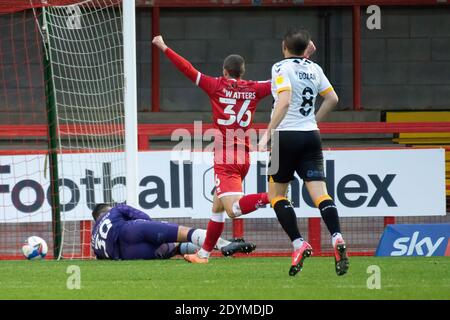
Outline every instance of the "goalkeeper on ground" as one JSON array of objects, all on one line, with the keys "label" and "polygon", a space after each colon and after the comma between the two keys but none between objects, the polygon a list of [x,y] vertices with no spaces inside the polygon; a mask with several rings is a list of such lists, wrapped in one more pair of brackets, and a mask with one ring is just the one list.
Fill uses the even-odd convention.
[{"label": "goalkeeper on ground", "polygon": [[[186,227],[152,220],[146,213],[125,204],[120,204],[112,207],[107,204],[97,204],[92,213],[95,223],[92,233],[91,244],[96,257],[100,259],[125,260],[144,259],[167,259],[179,254],[186,254],[193,253],[202,246],[206,236],[206,230]],[[238,252],[249,253],[255,249],[255,244],[246,242],[241,239],[232,242],[219,238],[216,246],[225,257]]]}]

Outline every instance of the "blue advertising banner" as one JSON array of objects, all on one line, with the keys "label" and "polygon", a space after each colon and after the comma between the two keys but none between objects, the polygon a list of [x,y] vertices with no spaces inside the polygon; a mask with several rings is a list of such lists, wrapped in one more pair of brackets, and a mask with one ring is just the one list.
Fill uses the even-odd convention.
[{"label": "blue advertising banner", "polygon": [[387,226],[381,238],[375,256],[450,256],[450,224],[395,224]]}]

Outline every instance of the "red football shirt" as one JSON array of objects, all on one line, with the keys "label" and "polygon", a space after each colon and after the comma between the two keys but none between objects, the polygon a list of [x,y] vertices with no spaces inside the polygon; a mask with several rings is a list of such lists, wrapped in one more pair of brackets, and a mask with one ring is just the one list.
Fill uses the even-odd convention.
[{"label": "red football shirt", "polygon": [[224,77],[212,77],[202,74],[197,70],[186,60],[177,54],[172,49],[167,49],[165,53],[178,69],[182,72],[198,86],[209,96],[212,108],[214,128],[218,130],[215,134],[215,162],[222,160],[226,163],[230,163],[230,157],[236,159],[236,153],[240,148],[244,149],[247,154],[249,150],[249,139],[246,133],[251,126],[258,101],[271,94],[271,81],[256,81],[236,79],[228,79]]}]

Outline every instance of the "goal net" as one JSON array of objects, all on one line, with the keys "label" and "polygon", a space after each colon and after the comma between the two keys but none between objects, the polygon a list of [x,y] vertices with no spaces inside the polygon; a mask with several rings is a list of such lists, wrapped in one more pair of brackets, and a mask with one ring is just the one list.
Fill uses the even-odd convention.
[{"label": "goal net", "polygon": [[0,125],[1,144],[0,159],[0,255],[3,259],[20,257],[20,244],[31,234],[39,235],[44,238],[52,245],[52,227],[50,221],[51,209],[46,200],[49,184],[44,172],[45,156],[47,148],[45,118],[46,120],[42,53],[42,43],[38,26],[35,22],[35,18],[31,10],[14,12],[13,8],[1,2],[0,11],[0,106],[1,110]]},{"label": "goal net", "polygon": [[[129,167],[134,142],[126,137],[125,104],[126,96],[134,93],[132,89],[126,90],[126,67],[124,61],[124,28],[122,0],[89,0],[85,1],[48,1],[46,6],[5,14],[0,17],[2,35],[0,58],[0,79],[3,89],[1,95],[2,111],[6,111],[7,119],[2,120],[10,126],[10,131],[2,130],[3,137],[8,136],[8,141],[3,148],[0,165],[0,181],[2,186],[0,212],[0,257],[17,257],[22,242],[30,235],[40,236],[47,241],[51,252],[64,258],[91,258],[90,242],[91,212],[96,203],[117,203],[127,201],[127,160]],[[0,10],[8,11],[0,4]],[[58,184],[50,184],[53,178]]]}]

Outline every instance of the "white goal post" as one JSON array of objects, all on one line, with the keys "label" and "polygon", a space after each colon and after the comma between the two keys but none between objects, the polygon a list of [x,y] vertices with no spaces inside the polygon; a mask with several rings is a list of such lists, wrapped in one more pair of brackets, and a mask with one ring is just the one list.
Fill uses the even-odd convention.
[{"label": "white goal post", "polygon": [[129,205],[134,206],[138,206],[138,148],[137,137],[138,133],[137,126],[137,84],[136,61],[136,22],[135,13],[136,9],[135,0],[126,0],[123,4],[123,36],[124,42],[123,46],[124,54],[124,76],[125,80],[124,87],[125,128],[125,143],[127,193],[126,200]]}]

